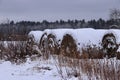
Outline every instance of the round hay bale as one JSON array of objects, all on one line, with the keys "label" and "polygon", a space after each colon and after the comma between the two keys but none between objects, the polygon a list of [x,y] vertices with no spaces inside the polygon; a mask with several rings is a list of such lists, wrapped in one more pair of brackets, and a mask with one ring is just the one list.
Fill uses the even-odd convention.
[{"label": "round hay bale", "polygon": [[48,33],[44,33],[41,38],[40,40],[39,49],[41,50],[43,58],[46,59],[50,58],[49,57],[48,45],[47,34]]},{"label": "round hay bale", "polygon": [[102,39],[102,46],[105,53],[109,58],[112,57],[113,57],[117,54],[115,54],[118,48],[118,45],[117,44],[115,35],[112,33],[108,33],[104,35]]},{"label": "round hay bale", "polygon": [[56,39],[55,35],[51,34],[48,35],[47,33],[44,33],[41,38],[40,41],[39,47],[44,57],[45,55],[45,58],[49,58],[49,55],[52,54],[58,54],[59,52],[59,46]]},{"label": "round hay bale", "polygon": [[54,34],[50,34],[47,36],[48,42],[48,46],[50,53],[57,54],[59,54],[59,47],[58,43]]},{"label": "round hay bale", "polygon": [[47,40],[47,33],[44,33],[41,38],[40,40],[39,47],[41,50],[41,52],[45,52],[45,49],[46,51],[48,41]]},{"label": "round hay bale", "polygon": [[70,34],[66,34],[66,36],[65,34],[61,43],[60,54],[65,55],[63,56],[76,57],[76,58],[79,57],[78,50],[77,52],[77,47],[76,43],[74,39]]}]

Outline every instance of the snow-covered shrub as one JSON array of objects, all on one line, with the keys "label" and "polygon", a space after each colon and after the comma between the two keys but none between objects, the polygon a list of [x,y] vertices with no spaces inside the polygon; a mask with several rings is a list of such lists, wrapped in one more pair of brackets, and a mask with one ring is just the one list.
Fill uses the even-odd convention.
[{"label": "snow-covered shrub", "polygon": [[[22,36],[14,35],[14,37],[12,37],[10,41],[0,41],[0,58],[6,60],[8,60],[12,62],[18,62],[16,63],[21,62],[25,61],[25,58],[27,54],[27,37],[26,36]],[[14,41],[15,40],[17,41]]]},{"label": "snow-covered shrub", "polygon": [[24,41],[12,41],[5,43],[8,45],[4,48],[4,52],[3,50],[2,55],[4,59],[4,60],[8,60],[14,63],[14,62],[19,63],[21,63],[25,61],[26,53],[27,55],[26,48],[26,42]]},{"label": "snow-covered shrub", "polygon": [[87,45],[86,47],[82,48],[82,50],[80,54],[80,58],[83,59],[103,59],[104,58],[104,54],[101,48],[96,46],[97,45],[90,46],[92,45]]},{"label": "snow-covered shrub", "polygon": [[[0,58],[6,60],[8,60],[12,62],[20,63],[25,61],[26,59],[26,57],[31,57],[33,55],[37,55],[35,54],[39,55],[39,53],[40,53],[38,48],[36,46],[38,45],[35,45],[34,41],[34,37],[33,36],[29,36],[25,39],[27,40],[21,41],[1,41],[0,44]],[[20,36],[19,39],[17,36],[17,40],[19,40]]]},{"label": "snow-covered shrub", "polygon": [[1,40],[0,43],[0,59],[3,59],[3,52],[5,49],[4,44]]},{"label": "snow-covered shrub", "polygon": [[29,35],[27,39],[26,49],[27,53],[27,55],[32,56],[30,55],[39,54],[37,50],[35,48],[34,50],[34,45],[36,45],[38,44],[35,44],[35,40],[33,35]]},{"label": "snow-covered shrub", "polygon": [[77,51],[77,47],[76,43],[74,39],[70,34],[67,34],[63,36],[63,41],[62,39],[60,50],[60,54],[65,55],[63,56],[75,57],[77,57],[75,58],[79,57],[79,52]]},{"label": "snow-covered shrub", "polygon": [[118,50],[118,45],[116,41],[116,36],[112,33],[108,33],[104,35],[102,39],[102,45],[104,53],[110,58],[111,57],[112,57],[116,56],[117,48]]}]

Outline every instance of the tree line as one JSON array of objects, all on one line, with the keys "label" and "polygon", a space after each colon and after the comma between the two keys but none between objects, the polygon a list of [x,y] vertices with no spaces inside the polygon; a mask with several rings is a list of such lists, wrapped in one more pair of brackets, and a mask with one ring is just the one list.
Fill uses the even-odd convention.
[{"label": "tree line", "polygon": [[87,28],[102,29],[109,29],[111,25],[117,25],[119,29],[120,27],[120,18],[118,22],[118,19],[117,21],[113,19],[107,20],[101,19],[101,18],[97,20],[95,20],[95,19],[87,21],[83,20],[85,19],[81,20],[69,20],[67,21],[61,20],[53,22],[48,22],[50,21],[45,20],[41,22],[27,21],[23,21],[17,22],[15,23],[14,21],[10,21],[9,23],[2,24],[4,23],[0,24],[0,34],[10,35],[15,34],[24,35],[29,33],[30,31],[35,30],[39,30],[52,29],[67,28],[75,29],[82,28]]},{"label": "tree line", "polygon": [[27,21],[20,21],[18,22],[10,21],[8,19],[7,23],[1,23],[0,26],[0,36],[2,35],[6,36],[7,35],[15,35],[13,34],[22,35],[27,35],[30,31],[35,30],[39,30],[52,29],[67,28],[75,29],[82,28],[88,28],[101,29],[105,29],[116,28],[120,29],[120,10],[118,9],[111,9],[110,11],[109,18],[111,19],[105,20],[101,18],[97,20],[93,19],[94,20],[85,21],[85,19],[81,20],[70,20],[70,19],[66,21],[62,20],[57,20],[53,22],[50,22],[46,20],[41,21],[43,22]]}]

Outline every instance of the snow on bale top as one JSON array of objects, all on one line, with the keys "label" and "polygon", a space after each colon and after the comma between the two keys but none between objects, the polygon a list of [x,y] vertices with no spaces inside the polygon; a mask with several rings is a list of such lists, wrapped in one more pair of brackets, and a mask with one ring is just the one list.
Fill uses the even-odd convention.
[{"label": "snow on bale top", "polygon": [[34,37],[36,42],[39,43],[41,37],[44,33],[51,34],[55,35],[57,40],[60,41],[60,44],[62,40],[64,35],[66,34],[70,34],[74,39],[75,40],[77,45],[79,46],[77,47],[81,47],[82,45],[82,47],[86,45],[90,45],[95,44],[93,45],[99,46],[102,41],[103,36],[107,33],[111,33],[115,34],[117,42],[118,43],[120,43],[120,30],[116,29],[107,29],[109,30],[99,29],[85,28],[81,28],[83,29],[47,29],[43,31],[32,31],[28,34],[32,34]]},{"label": "snow on bale top", "polygon": [[33,35],[35,39],[35,42],[38,43],[39,43],[41,37],[43,33],[43,31],[32,31],[27,35],[31,35],[29,36]]}]

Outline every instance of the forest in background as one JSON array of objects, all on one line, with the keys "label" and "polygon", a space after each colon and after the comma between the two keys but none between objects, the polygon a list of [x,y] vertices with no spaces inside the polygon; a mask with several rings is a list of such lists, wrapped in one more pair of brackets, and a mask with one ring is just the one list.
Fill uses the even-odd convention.
[{"label": "forest in background", "polygon": [[112,9],[110,10],[109,19],[107,20],[105,20],[101,18],[97,20],[95,19],[87,21],[85,19],[79,20],[75,19],[77,20],[70,20],[70,19],[66,21],[65,21],[61,19],[62,20],[57,20],[53,22],[51,22],[46,20],[35,22],[37,21],[23,21],[15,22],[12,20],[7,19],[6,22],[1,23],[0,26],[0,36],[3,37],[8,38],[6,37],[13,35],[11,36],[16,35],[26,35],[31,31],[36,30],[40,30],[42,31],[46,29],[58,29],[62,28],[65,29],[63,28],[71,29],[86,28],[102,29],[112,29],[110,28],[120,29],[120,10],[118,9]]},{"label": "forest in background", "polygon": [[1,23],[0,26],[0,34],[9,35],[15,34],[19,35],[23,35],[27,34],[31,31],[36,30],[40,30],[42,31],[46,29],[53,29],[68,28],[74,29],[83,28],[87,28],[102,29],[108,29],[113,28],[110,26],[114,25],[113,29],[114,28],[116,28],[120,29],[120,19],[118,20],[111,19],[109,20],[104,20],[100,18],[100,19],[97,20],[93,19],[95,20],[85,21],[84,19],[82,20],[69,20],[67,21],[61,20],[53,22],[50,22],[46,20],[41,21],[43,22],[28,21],[22,21],[18,22],[10,21],[6,23]]}]

